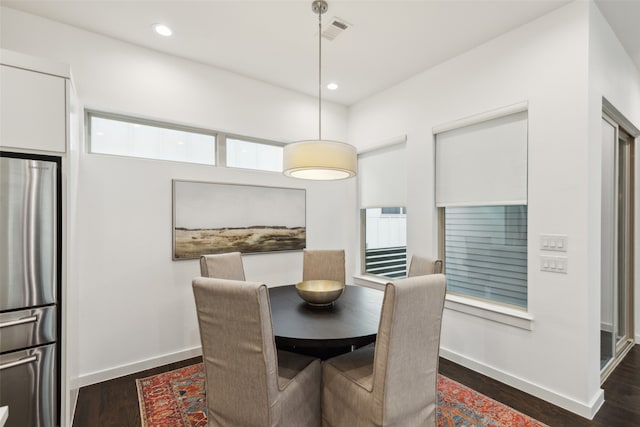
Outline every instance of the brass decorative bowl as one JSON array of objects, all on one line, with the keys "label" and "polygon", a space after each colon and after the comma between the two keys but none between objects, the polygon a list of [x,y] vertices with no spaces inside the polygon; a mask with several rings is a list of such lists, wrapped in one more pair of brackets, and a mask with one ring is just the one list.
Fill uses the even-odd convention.
[{"label": "brass decorative bowl", "polygon": [[332,305],[334,301],[340,297],[344,290],[345,284],[337,281],[329,280],[309,280],[295,284],[296,290],[299,296],[310,305],[319,307]]}]

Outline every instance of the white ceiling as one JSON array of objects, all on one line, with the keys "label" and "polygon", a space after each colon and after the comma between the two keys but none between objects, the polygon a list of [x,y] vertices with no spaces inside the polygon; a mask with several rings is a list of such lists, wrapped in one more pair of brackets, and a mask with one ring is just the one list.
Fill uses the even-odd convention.
[{"label": "white ceiling", "polygon": [[[311,0],[295,0],[275,1],[265,0],[151,1],[111,1],[79,0],[15,1],[1,0],[0,4],[149,48],[208,64],[300,92],[318,96],[318,16],[311,11]],[[324,83],[334,81],[340,85],[338,91],[323,90],[323,98],[349,105],[475,47],[493,38],[566,4],[570,0],[329,0],[329,10],[323,17],[323,25],[336,16],[353,25],[332,41],[323,39],[322,74]],[[640,0],[597,0],[598,4],[640,69]],[[165,23],[173,29],[174,35],[169,38],[162,38],[151,31],[152,23]]]}]

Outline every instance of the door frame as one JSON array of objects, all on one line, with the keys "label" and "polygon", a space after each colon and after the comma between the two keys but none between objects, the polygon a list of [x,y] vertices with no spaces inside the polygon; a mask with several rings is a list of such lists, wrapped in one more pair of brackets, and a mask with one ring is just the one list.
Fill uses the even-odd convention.
[{"label": "door frame", "polygon": [[[601,368],[601,383],[603,383],[635,343],[635,331],[636,317],[634,300],[638,285],[636,280],[635,273],[637,262],[638,251],[636,247],[638,240],[636,233],[639,227],[635,227],[638,210],[635,205],[640,199],[636,194],[636,187],[635,183],[636,175],[635,142],[639,135],[640,131],[628,120],[609,102],[602,97],[603,106],[602,111],[602,120],[605,120],[615,128],[615,170],[616,194],[618,194],[619,176],[619,165],[620,129],[629,136],[630,150],[627,154],[630,177],[626,191],[631,204],[628,211],[629,215],[626,219],[630,227],[627,233],[630,240],[627,244],[625,250],[628,254],[625,263],[627,289],[626,314],[626,336],[621,340],[617,340],[617,328],[614,327],[612,348],[613,356],[611,360]],[[618,325],[618,287],[614,286],[615,299],[614,304],[614,324]],[[616,236],[614,271],[614,275],[617,285],[618,279],[618,244]],[[616,203],[616,210],[614,228],[619,236],[619,218],[618,211],[619,203]]]}]

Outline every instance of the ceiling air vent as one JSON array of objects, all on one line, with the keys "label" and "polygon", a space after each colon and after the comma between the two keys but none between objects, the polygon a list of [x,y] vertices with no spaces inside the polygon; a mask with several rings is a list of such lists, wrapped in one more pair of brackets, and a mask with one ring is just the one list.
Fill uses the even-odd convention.
[{"label": "ceiling air vent", "polygon": [[348,29],[351,25],[342,19],[337,17],[333,17],[328,23],[322,33],[323,37],[329,40],[333,40],[344,31]]}]

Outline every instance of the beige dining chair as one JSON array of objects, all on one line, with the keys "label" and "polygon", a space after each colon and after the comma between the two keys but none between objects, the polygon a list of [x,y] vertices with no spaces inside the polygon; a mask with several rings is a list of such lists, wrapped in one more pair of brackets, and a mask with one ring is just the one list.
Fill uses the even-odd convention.
[{"label": "beige dining chair", "polygon": [[200,258],[200,268],[202,277],[207,277],[234,280],[245,280],[245,275],[243,265],[242,257],[240,252],[232,252],[228,253],[203,255]]},{"label": "beige dining chair", "polygon": [[205,371],[205,384],[207,411],[209,426],[224,427],[281,427],[298,426],[321,427],[321,367],[319,359],[276,350],[272,326],[268,289],[266,285],[258,283],[199,277],[194,279],[192,283],[199,325]]},{"label": "beige dining chair", "polygon": [[323,362],[323,382],[322,407],[323,427],[416,426],[436,426],[438,358],[442,316],[446,289],[446,277],[440,273],[403,279],[389,283],[386,286],[376,343],[336,357]]},{"label": "beige dining chair", "polygon": [[333,280],[341,283],[345,283],[345,250],[313,250],[303,249],[303,281],[312,280]]},{"label": "beige dining chair", "polygon": [[442,267],[443,265],[442,260],[424,257],[413,255],[411,259],[409,268],[408,277],[411,277],[432,274],[438,274],[442,273]]}]

